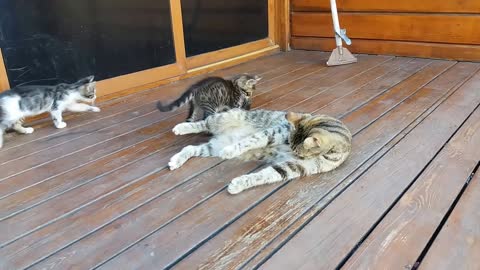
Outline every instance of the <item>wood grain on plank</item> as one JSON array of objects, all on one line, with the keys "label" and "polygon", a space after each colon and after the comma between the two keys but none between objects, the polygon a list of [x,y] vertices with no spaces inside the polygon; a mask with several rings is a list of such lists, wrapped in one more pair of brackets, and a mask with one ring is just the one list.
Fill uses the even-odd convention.
[{"label": "wood grain on plank", "polygon": [[[416,261],[460,192],[475,166],[480,159],[480,155],[476,149],[480,149],[480,110],[477,110],[468,120],[422,173],[406,193],[396,195],[402,197],[375,228],[345,265],[343,269],[363,269],[367,266],[371,269],[392,269],[400,265],[407,267],[415,265]],[[463,100],[468,101],[468,106],[463,104],[448,102],[450,109],[449,115],[444,115],[435,120],[440,121],[434,126],[436,135],[441,132],[440,125],[450,124],[447,128],[447,133],[442,142],[446,142],[445,138],[453,132],[456,123],[461,123],[475,107],[480,101],[480,93],[475,96],[469,96],[467,100],[464,95]],[[428,156],[422,160],[418,160],[426,152],[420,151],[425,145],[433,142],[431,135],[417,137],[417,145],[411,156],[406,156],[405,159],[411,159],[415,161],[415,166],[427,164],[433,156]],[[385,195],[385,190],[392,190],[402,191],[402,188],[386,185],[380,190],[378,180],[374,186],[368,186],[364,183],[364,189],[372,189],[369,192]],[[407,167],[397,166],[396,170],[413,170],[412,166]],[[388,181],[400,182],[389,177]],[[381,205],[376,201],[374,205]],[[368,219],[373,223],[375,219]],[[464,268],[449,268],[453,269],[466,269]],[[445,262],[450,260],[445,257]],[[480,85],[479,79],[476,85]],[[437,146],[436,151],[441,147]],[[420,148],[418,144],[423,144]]]},{"label": "wood grain on plank", "polygon": [[[293,269],[328,269],[335,268],[354,247],[382,214],[395,200],[401,193],[442,146],[459,125],[477,105],[480,95],[472,92],[472,87],[476,87],[474,82],[463,86],[450,98],[429,116],[378,162],[321,212],[312,221],[269,260],[264,264],[263,269],[272,269],[283,263]],[[452,68],[452,72],[439,79],[438,83],[431,88],[426,87],[427,91],[439,91],[444,83],[448,82],[459,74]],[[462,75],[467,77],[479,68],[474,66],[464,67]],[[281,256],[290,253],[288,262]],[[459,81],[451,82],[453,88]],[[427,142],[418,138],[427,138]],[[440,132],[433,132],[437,127]],[[478,79],[478,74],[474,81]]]},{"label": "wood grain on plank", "polygon": [[[436,72],[436,65],[444,65],[441,63],[435,63],[429,60],[416,59],[405,66],[399,65],[397,66],[402,70],[395,70],[394,72],[386,74],[378,81],[374,84],[371,83],[372,78],[368,76],[361,76],[356,80],[364,80],[365,85],[356,91],[346,92],[343,85],[338,85],[336,89],[325,91],[319,91],[319,93],[314,94],[303,101],[295,105],[291,110],[301,112],[312,111],[316,111],[323,108],[328,105],[330,110],[335,103],[335,102],[330,103],[324,102],[332,95],[338,98],[343,95],[346,97],[353,93],[362,93],[368,97],[372,97],[371,92],[378,93],[378,91],[382,93],[387,91],[395,93],[400,92],[405,88],[410,89],[410,85],[417,85],[418,89],[411,89],[411,91],[417,90],[424,85],[418,84],[418,80],[427,80],[430,78],[424,75],[435,70]],[[353,110],[354,106],[359,107],[365,103],[360,102],[361,99],[342,98],[342,103],[336,111],[332,111],[334,115],[341,115]],[[348,106],[344,106],[345,102],[355,105]]]},{"label": "wood grain on plank", "polygon": [[[135,215],[139,215],[136,223],[130,223],[131,215],[126,219],[120,219],[111,224],[84,240],[81,240],[76,244],[66,250],[65,254],[70,253],[73,248],[74,253],[81,252],[92,252],[88,248],[92,237],[97,241],[109,243],[110,249],[104,253],[95,252],[97,255],[93,254],[89,255],[85,254],[81,262],[75,262],[75,264],[79,263],[86,267],[92,267],[102,259],[107,259],[130,244],[135,242],[135,240],[145,235],[145,231],[136,231],[136,234],[124,234],[139,225],[137,222],[144,222],[149,225],[143,228],[147,231],[152,231],[159,227],[164,226],[165,220],[156,218],[149,221],[148,217],[157,217],[162,214],[157,211],[164,211],[158,206],[164,198],[157,199],[148,206],[143,207],[138,210]],[[377,65],[385,61],[385,57],[372,57],[370,56],[365,58],[363,64],[356,68],[357,72],[362,72],[366,68]],[[219,179],[223,180],[211,187],[202,193],[205,198],[215,194],[219,189],[223,189],[226,184],[232,177],[222,174],[225,176]],[[182,188],[180,188],[166,198],[176,198],[174,199],[180,201],[191,202],[190,206],[193,206],[195,201],[192,201],[186,197],[192,197]],[[202,189],[202,176],[197,177],[188,182],[190,187],[186,190],[191,190],[195,191],[196,188]],[[38,252],[38,248],[35,250],[28,250],[28,252],[18,258],[19,261],[30,261],[25,258],[35,258],[33,251]],[[248,164],[243,164],[240,166],[236,165],[235,169],[243,169],[246,173],[249,169]],[[178,207],[176,211],[171,211],[170,215],[179,214],[186,209]],[[17,242],[25,244],[25,241],[34,241],[35,237],[17,240]],[[56,254],[46,261],[51,262],[56,260],[57,256]],[[118,241],[117,233],[124,235],[122,241]],[[69,258],[65,263],[76,261],[75,257]],[[219,166],[228,170],[228,163]],[[98,213],[100,217],[95,220],[102,223],[101,213]],[[126,227],[117,225],[126,223],[130,225]],[[124,190],[115,194],[116,195],[123,194]],[[12,248],[16,247],[16,242],[13,242]],[[42,249],[43,254],[49,250]],[[87,261],[88,256],[93,259]],[[345,75],[337,75],[339,78]],[[145,212],[151,213],[145,216]],[[57,240],[65,242],[65,239]],[[186,203],[184,207],[189,205]],[[91,228],[87,226],[85,229]],[[58,255],[61,257],[64,255]],[[141,203],[136,203],[140,205]]]},{"label": "wood grain on plank", "polygon": [[419,269],[423,270],[432,269],[438,270],[445,269],[478,269],[478,254],[480,254],[480,211],[477,210],[480,203],[480,174],[478,170],[471,180],[466,190],[443,226],[439,234],[428,251],[421,263]]},{"label": "wood grain on plank", "polygon": [[[406,125],[414,119],[417,113],[421,113],[429,107],[427,103],[421,102],[416,107],[413,96],[411,102],[406,102],[404,106],[399,106],[392,111],[387,119],[383,118],[377,121],[381,128],[367,128],[368,133],[362,131],[360,139],[354,139],[357,150],[341,169],[333,173],[310,177],[294,181],[268,198],[264,201],[261,201],[279,186],[266,186],[243,193],[235,197],[234,211],[230,211],[230,206],[223,202],[230,199],[228,195],[222,192],[155,233],[104,265],[104,269],[113,269],[121,265],[127,265],[131,267],[146,267],[155,265],[159,267],[169,265],[193,248],[197,248],[202,242],[222,230],[224,225],[236,220],[239,216],[243,223],[236,225],[238,221],[226,228],[232,233],[229,229],[234,225],[233,234],[237,233],[238,238],[221,238],[222,233],[199,248],[192,256],[199,255],[191,260],[180,262],[179,269],[188,269],[202,265],[205,269],[237,267],[254,252],[258,251],[279,232],[316,202],[321,195],[320,190],[327,191],[339,181],[347,176],[392,138],[401,131],[402,125]],[[157,253],[163,251],[162,256],[146,257],[132,261],[132,257],[138,258],[139,254]],[[440,93],[430,93],[430,95],[420,94],[415,97],[422,99],[428,97],[434,102]],[[257,207],[249,211],[242,218],[243,212],[256,205],[260,201],[263,208],[259,212]],[[173,236],[177,239],[174,245],[170,244],[167,250],[163,243],[170,243]],[[215,240],[213,248],[209,250],[210,243]],[[385,104],[385,109],[390,111],[391,107]],[[407,116],[404,114],[407,110],[412,112]],[[318,182],[318,176],[326,180]],[[184,234],[189,236],[179,240]],[[196,253],[202,249],[206,253]],[[190,230],[191,226],[195,226],[195,230]],[[347,125],[354,124],[347,120]]]},{"label": "wood grain on plank", "polygon": [[[394,12],[410,12],[415,13],[419,12],[430,13],[472,13],[476,14],[480,13],[480,3],[476,0],[446,0],[442,1],[432,0],[427,0],[419,1],[413,0],[391,1],[367,0],[360,1],[352,0],[337,0],[338,11],[358,11],[369,12],[373,11]],[[304,0],[292,0],[292,11],[330,11],[330,6],[328,1]]]},{"label": "wood grain on plank", "polygon": [[[446,59],[465,61],[480,61],[480,45],[447,44],[443,43],[416,42],[402,41],[397,41],[374,39],[370,40],[366,39],[352,39],[352,45],[348,46],[349,50],[354,53],[382,54],[386,55],[409,56],[429,58]],[[335,46],[335,40],[332,38],[306,37],[292,37],[291,42],[293,48],[300,50],[310,50],[331,51]]]},{"label": "wood grain on plank", "polygon": [[[341,13],[339,15],[342,26],[348,30],[348,34],[350,38],[372,39],[381,40],[414,41],[446,43],[457,44],[480,44],[480,16],[466,15],[455,15],[451,14],[445,15],[405,14],[392,14],[370,13],[366,14],[356,13]],[[294,12],[292,15],[292,36],[321,37],[332,37],[332,22],[330,13],[312,13]]]}]

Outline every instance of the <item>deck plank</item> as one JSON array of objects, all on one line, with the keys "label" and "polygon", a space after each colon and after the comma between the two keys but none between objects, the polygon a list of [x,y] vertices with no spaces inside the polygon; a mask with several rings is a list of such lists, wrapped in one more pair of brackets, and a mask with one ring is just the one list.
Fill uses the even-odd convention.
[{"label": "deck plank", "polygon": [[[378,162],[321,212],[301,231],[260,268],[267,269],[273,269],[277,266],[284,264],[293,269],[331,269],[337,267],[381,216],[395,201],[435,155],[455,131],[459,125],[476,107],[480,101],[480,92],[474,91],[480,78],[480,73],[457,91],[412,131]],[[289,262],[282,257],[290,251]],[[478,70],[478,66],[472,66],[473,71]],[[452,71],[451,76],[455,76],[459,73]],[[401,268],[405,265],[395,265],[395,268]],[[341,209],[349,209],[340,214]],[[433,135],[432,130],[437,131]]]},{"label": "deck plank", "polygon": [[[125,264],[132,268],[139,267],[165,266],[173,263],[205,240],[213,236],[227,224],[234,221],[259,202],[263,207],[261,213],[268,213],[267,217],[253,209],[246,214],[254,223],[246,222],[242,226],[234,227],[240,230],[239,238],[228,241],[228,246],[223,247],[224,242],[220,240],[220,249],[211,256],[200,256],[206,268],[225,267],[236,265],[253,250],[261,249],[263,242],[268,241],[274,236],[276,231],[280,230],[304,211],[309,208],[308,204],[314,203],[319,196],[318,190],[343,179],[380,148],[401,130],[401,125],[393,127],[390,119],[376,121],[388,127],[377,129],[370,129],[370,134],[362,136],[355,144],[358,148],[349,161],[338,172],[322,175],[322,179],[330,177],[330,179],[320,182],[312,180],[320,176],[309,177],[298,181],[292,181],[287,188],[279,190],[272,196],[262,201],[278,188],[280,185],[266,186],[246,192],[235,198],[235,204],[227,207],[236,210],[225,213],[228,201],[233,199],[223,192],[191,211],[137,244],[105,265],[106,270]],[[136,257],[140,254],[158,253],[166,248],[157,241],[161,238],[166,244],[173,235],[180,237],[185,234],[189,236],[175,242],[166,252],[162,252],[162,256],[147,257],[133,261],[127,262],[129,258]],[[404,119],[402,111],[414,109],[416,103],[412,101],[409,105],[402,106],[400,112],[389,114],[395,118],[401,118],[407,125],[411,117],[415,120],[415,112]],[[420,112],[428,108],[428,104],[423,103],[413,111]],[[344,122],[349,126],[358,121],[362,121],[366,118],[352,119]],[[437,72],[442,73],[454,63],[444,62],[444,67]],[[391,110],[394,103],[384,103],[383,108],[387,111]],[[202,227],[194,227],[198,222],[207,219]],[[197,263],[189,264],[183,260],[180,267],[187,263],[186,269]],[[433,94],[429,97],[434,101],[437,97]],[[366,106],[363,110],[370,110],[374,108]],[[373,141],[371,136],[381,136]],[[358,132],[360,129],[352,129],[352,133]],[[189,233],[192,226],[197,230]],[[207,241],[208,246],[215,238]],[[222,260],[215,260],[221,257],[225,254]],[[231,224],[227,229],[236,223]],[[284,208],[286,204],[288,209]]]},{"label": "deck plank", "polygon": [[449,217],[446,223],[442,228],[419,267],[419,269],[425,270],[432,269],[438,270],[445,269],[479,269],[478,258],[478,254],[480,254],[480,211],[477,209],[480,204],[480,174],[478,170],[471,180],[460,200]]},{"label": "deck plank", "polygon": [[[367,267],[371,269],[392,269],[400,265],[410,269],[415,265],[416,261],[460,192],[475,166],[480,159],[480,155],[476,149],[480,149],[480,109],[473,114],[426,169],[413,184],[406,193],[400,194],[401,198],[375,228],[343,268],[348,269],[363,269]],[[469,106],[459,107],[458,103],[453,106],[449,102],[450,108],[458,108],[447,113],[456,114],[453,124],[463,121],[457,118],[460,110],[461,116],[465,117],[464,113],[472,109],[475,105],[480,103],[480,98],[471,100]],[[363,184],[365,189],[369,188],[371,193],[386,195],[385,190],[390,189],[401,191],[400,187],[388,185],[379,188],[378,180],[373,186]],[[418,161],[424,151],[418,151],[421,147],[415,149],[416,155],[404,156],[405,160],[410,159],[415,161],[416,167],[418,163],[425,164],[429,159]],[[399,166],[396,171],[406,170],[411,171],[416,168]],[[444,122],[448,115],[444,115],[435,120]],[[402,178],[388,180],[394,182],[408,177],[402,175]],[[442,132],[437,123],[435,127],[436,132]],[[379,201],[374,201],[372,205],[379,205]],[[452,126],[453,122],[447,121]],[[428,144],[432,141],[430,137]],[[480,84],[480,79],[476,84]],[[363,220],[367,219],[363,215]],[[372,224],[373,219],[369,219]]]},{"label": "deck plank", "polygon": [[[160,198],[131,214],[130,217],[134,215],[138,217],[138,222],[150,222],[149,226],[144,228],[147,231],[137,231],[127,237],[122,238],[122,241],[115,241],[116,243],[110,242],[113,240],[118,239],[114,233],[118,233],[123,234],[123,232],[132,229],[128,226],[136,226],[135,223],[131,223],[124,219],[123,218],[114,224],[109,225],[98,234],[93,236],[98,240],[105,238],[107,242],[111,243],[109,247],[112,250],[106,250],[111,254],[108,256],[113,256],[117,252],[137,239],[143,237],[152,227],[152,230],[165,223],[163,219],[152,219],[149,217],[157,217],[159,209],[157,204],[158,200],[163,202],[164,198]],[[183,207],[176,209],[180,212],[188,210],[188,204],[183,204],[183,201],[191,202],[190,206],[194,206],[195,201],[188,199],[192,196],[191,192],[195,192],[195,189],[188,189],[188,192],[182,188],[175,191],[175,193],[168,194],[167,198],[176,198],[173,202],[170,200],[171,203],[182,202]],[[362,72],[367,67],[377,65],[386,60],[388,58],[382,57],[369,57],[364,58],[362,65],[355,67],[356,72]],[[99,252],[94,253],[83,258],[79,263],[87,267],[88,263],[97,262],[103,258],[98,256],[107,256]],[[77,255],[80,251],[85,252],[92,252],[87,248],[90,244],[83,244],[88,242],[83,240],[73,246]],[[226,183],[225,181],[234,177],[226,178],[222,178],[222,183],[215,183],[218,187],[211,188],[208,192],[204,192],[203,196],[207,197],[218,189],[223,189]],[[44,231],[55,231],[65,227],[62,224],[71,224],[75,222],[69,219],[63,223],[53,226],[48,226]],[[24,258],[35,258],[32,252],[44,252],[48,251],[43,249],[41,251],[32,247],[32,250],[28,249]],[[35,235],[40,235],[40,233],[34,233],[32,237],[28,236],[25,238],[19,240],[18,243],[24,243],[27,241],[35,241]],[[194,186],[202,185],[201,176],[191,181]],[[94,219],[99,222],[91,224],[93,230],[95,224],[101,224],[103,219]],[[238,167],[248,171],[248,166],[243,164]],[[51,241],[59,236],[57,235],[53,235]],[[77,257],[68,258],[72,260],[76,260],[79,258]],[[175,212],[171,211],[169,214],[174,216]],[[98,206],[92,206],[92,208],[98,209]],[[84,231],[90,227],[81,228]],[[14,249],[16,243],[13,243],[12,248]],[[82,216],[74,217],[78,220]],[[52,260],[55,260],[56,256],[52,256]],[[60,240],[65,244],[65,239]],[[228,164],[222,164],[228,168]],[[127,224],[125,225],[117,225],[115,224]],[[112,227],[117,229],[111,230]],[[86,258],[90,258],[91,260],[84,259]],[[80,214],[84,214],[83,210]],[[65,253],[69,253],[69,251],[65,251]],[[22,258],[23,255],[18,257]],[[129,207],[133,207],[131,204]],[[141,219],[147,219],[144,221]],[[93,265],[89,265],[90,268]]]}]

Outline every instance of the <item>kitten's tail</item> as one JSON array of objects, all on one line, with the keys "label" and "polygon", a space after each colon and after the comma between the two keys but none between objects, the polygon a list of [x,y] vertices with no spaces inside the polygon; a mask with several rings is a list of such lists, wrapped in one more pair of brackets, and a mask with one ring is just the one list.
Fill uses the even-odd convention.
[{"label": "kitten's tail", "polygon": [[189,89],[189,90],[182,94],[182,96],[173,102],[167,105],[163,105],[159,100],[157,103],[157,108],[161,111],[163,112],[172,111],[180,107],[187,103],[193,99],[194,95],[193,89]]}]

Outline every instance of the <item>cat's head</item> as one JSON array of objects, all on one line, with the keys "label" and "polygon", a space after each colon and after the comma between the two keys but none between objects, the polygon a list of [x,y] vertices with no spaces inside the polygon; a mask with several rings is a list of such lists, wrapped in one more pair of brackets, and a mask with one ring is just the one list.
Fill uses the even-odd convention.
[{"label": "cat's head", "polygon": [[242,74],[237,76],[232,80],[235,85],[240,89],[246,93],[247,97],[252,97],[253,95],[253,91],[254,91],[257,84],[262,78],[261,77],[257,75]]},{"label": "cat's head", "polygon": [[92,101],[96,99],[96,83],[94,80],[94,76],[89,76],[84,78],[83,78],[74,83],[73,84],[74,90],[78,92],[83,99],[90,100]]},{"label": "cat's head", "polygon": [[319,153],[324,150],[320,147],[327,142],[325,142],[326,138],[322,134],[322,130],[318,127],[320,122],[325,120],[320,116],[313,116],[309,114],[289,112],[285,116],[288,122],[292,125],[293,129],[290,135],[290,146],[293,152],[297,155],[301,157],[307,157],[320,154]]}]

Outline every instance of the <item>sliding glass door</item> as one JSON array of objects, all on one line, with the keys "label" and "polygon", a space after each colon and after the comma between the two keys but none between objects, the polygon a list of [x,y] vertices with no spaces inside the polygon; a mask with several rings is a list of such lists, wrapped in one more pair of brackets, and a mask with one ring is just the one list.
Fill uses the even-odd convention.
[{"label": "sliding glass door", "polygon": [[135,1],[123,0],[3,0],[0,4],[0,57],[3,56],[4,68],[0,66],[0,87],[6,88],[2,81],[2,70],[10,87],[32,84],[51,84],[72,82],[83,76],[94,74],[102,90],[102,94],[109,94],[120,90],[147,85],[154,86],[157,81],[186,74],[193,68],[197,68],[271,46],[275,43],[271,40],[271,20],[272,0],[139,0]]}]

